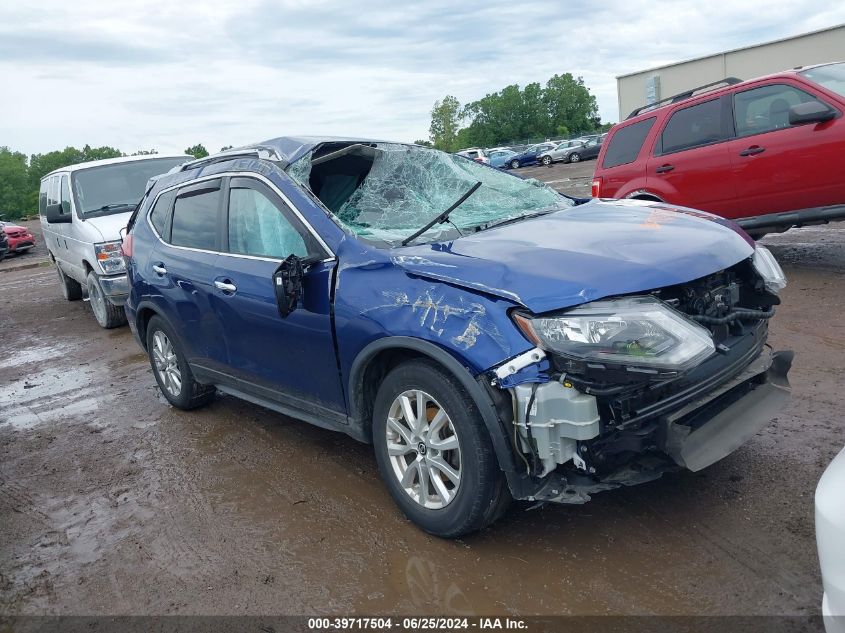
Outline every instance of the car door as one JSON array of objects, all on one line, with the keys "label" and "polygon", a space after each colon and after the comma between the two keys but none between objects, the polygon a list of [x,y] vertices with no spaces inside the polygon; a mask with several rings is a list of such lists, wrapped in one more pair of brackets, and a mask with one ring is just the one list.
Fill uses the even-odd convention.
[{"label": "car door", "polygon": [[730,158],[727,140],[731,137],[729,97],[719,97],[678,109],[671,114],[656,139],[652,153],[647,162],[646,187],[667,202],[700,209],[723,215],[735,208],[735,190],[733,180],[730,176]]},{"label": "car door", "polygon": [[[49,234],[45,234],[45,243],[51,252],[59,265],[67,274],[71,273],[67,264],[68,258],[68,248],[65,233],[65,228],[70,225],[63,223],[53,223],[47,225],[49,228]],[[62,176],[55,175],[45,180],[44,189],[44,206],[58,204],[60,200],[60,183]],[[71,212],[69,209],[66,211],[63,206],[63,212]],[[66,173],[62,178],[67,179]]]},{"label": "car door", "polygon": [[736,92],[733,96],[733,110],[736,138],[728,144],[738,202],[730,217],[744,217],[842,203],[842,178],[845,160],[842,150],[845,137],[845,121],[841,117],[820,123],[789,125],[789,108],[800,103],[819,101],[832,108],[824,98],[787,83],[771,83]]},{"label": "car door", "polygon": [[[215,279],[215,308],[221,322],[225,324],[224,336],[230,361],[231,374],[239,389],[318,415],[346,412],[338,370],[331,315],[331,287],[335,263],[291,206],[267,183],[253,177],[237,177],[230,180],[227,195],[227,229]],[[302,294],[297,307],[285,317],[280,314],[272,276],[289,255],[295,255],[305,261]]]},{"label": "car door", "polygon": [[213,302],[216,298],[213,284],[217,274],[217,263],[220,247],[220,229],[223,211],[222,178],[213,178],[191,184],[159,196],[149,219],[160,239],[149,259],[149,269],[145,275],[153,289],[156,301],[179,339],[189,362],[211,370],[222,371],[228,364],[222,326],[217,316]]}]

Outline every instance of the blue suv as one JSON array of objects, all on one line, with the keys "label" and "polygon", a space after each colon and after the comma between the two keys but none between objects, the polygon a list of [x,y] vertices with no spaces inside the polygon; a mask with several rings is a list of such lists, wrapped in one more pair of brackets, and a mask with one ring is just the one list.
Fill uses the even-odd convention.
[{"label": "blue suv", "polygon": [[172,406],[188,410],[208,403],[218,390],[374,445],[379,470],[393,498],[406,515],[429,533],[452,538],[481,528],[498,518],[512,499],[583,504],[594,492],[647,481],[680,467],[697,471],[728,455],[776,415],[789,395],[790,352],[773,352],[766,346],[767,326],[786,280],[773,257],[731,222],[705,213],[650,202],[572,199],[539,182],[522,179],[465,158],[414,145],[339,138],[280,138],[191,162],[150,182],[123,243],[131,291],[125,307],[130,327],[149,356],[157,385]]}]

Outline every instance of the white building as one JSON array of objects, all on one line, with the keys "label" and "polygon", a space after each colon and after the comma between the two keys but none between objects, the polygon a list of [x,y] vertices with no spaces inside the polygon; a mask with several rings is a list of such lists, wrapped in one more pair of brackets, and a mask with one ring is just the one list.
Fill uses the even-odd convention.
[{"label": "white building", "polygon": [[787,38],[737,49],[624,75],[616,77],[619,109],[619,120],[623,120],[636,108],[691,89],[729,77],[735,77],[744,80],[800,66],[836,61],[845,61],[845,24]]}]

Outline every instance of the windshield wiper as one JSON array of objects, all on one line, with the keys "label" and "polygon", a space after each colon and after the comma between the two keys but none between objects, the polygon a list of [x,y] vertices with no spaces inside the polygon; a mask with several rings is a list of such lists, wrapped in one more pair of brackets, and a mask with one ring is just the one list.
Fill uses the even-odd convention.
[{"label": "windshield wiper", "polygon": [[527,214],[515,216],[501,220],[488,222],[475,227],[474,232],[477,232],[513,223],[527,219],[533,218],[549,214],[554,212],[560,210],[560,207],[554,207]]},{"label": "windshield wiper", "polygon": [[116,203],[114,204],[108,204],[96,209],[92,209],[85,212],[85,217],[91,217],[104,214],[115,209],[129,207],[134,208],[136,205],[132,203]]},{"label": "windshield wiper", "polygon": [[418,237],[423,234],[436,224],[446,222],[450,214],[465,201],[483,184],[479,180],[458,200],[447,209],[434,218],[428,223],[410,236],[404,239],[401,244],[404,246]]}]

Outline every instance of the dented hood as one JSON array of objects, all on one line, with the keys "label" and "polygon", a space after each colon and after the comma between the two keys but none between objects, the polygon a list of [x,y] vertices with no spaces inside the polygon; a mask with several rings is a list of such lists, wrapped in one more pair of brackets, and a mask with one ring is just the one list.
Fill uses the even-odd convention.
[{"label": "dented hood", "polygon": [[412,274],[453,284],[511,300],[537,313],[569,307],[609,296],[647,291],[696,279],[728,267],[752,255],[754,242],[731,222],[703,212],[656,203],[594,200],[588,203],[551,214],[475,233],[456,240],[398,249],[393,252],[392,262]]}]

